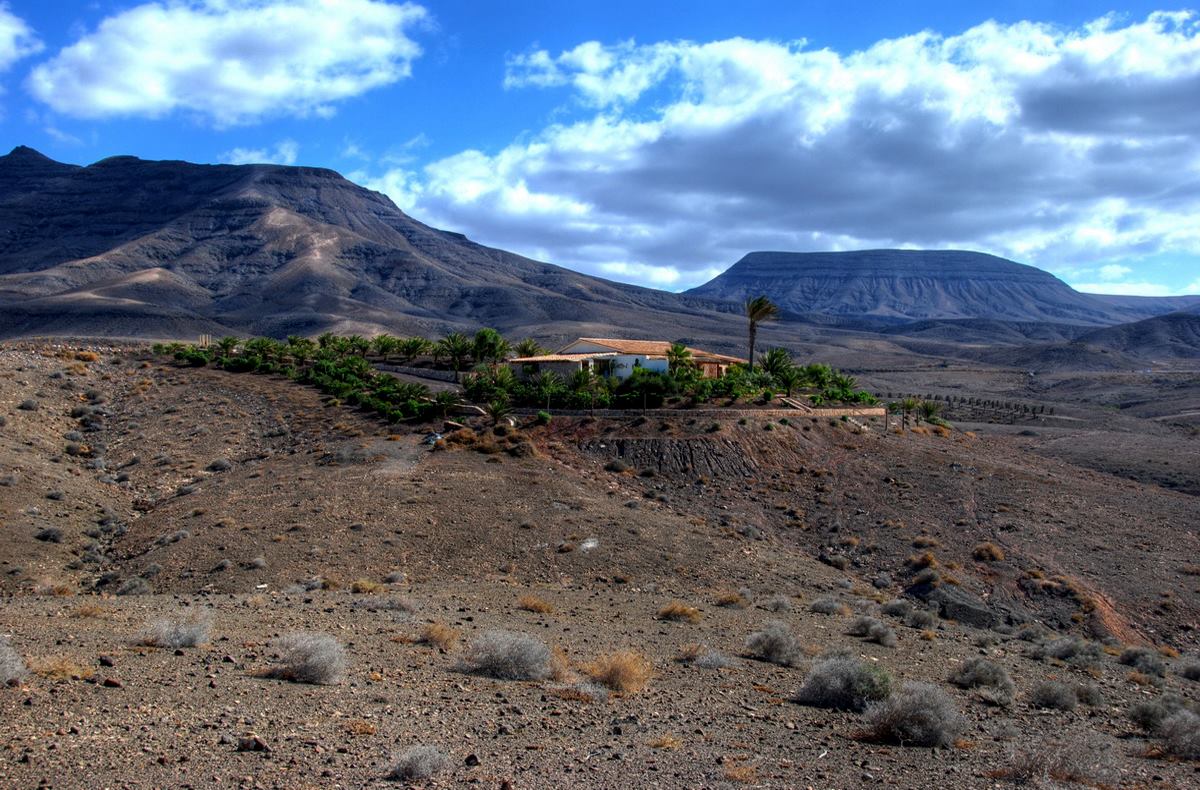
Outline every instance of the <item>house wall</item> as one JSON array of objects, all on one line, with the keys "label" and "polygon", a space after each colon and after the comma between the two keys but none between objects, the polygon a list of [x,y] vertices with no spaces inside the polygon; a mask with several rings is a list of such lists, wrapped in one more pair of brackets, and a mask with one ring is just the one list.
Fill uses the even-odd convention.
[{"label": "house wall", "polygon": [[538,372],[553,372],[567,381],[581,369],[580,362],[572,362],[561,361],[557,362],[521,363],[510,363],[511,370],[518,379],[528,378]]}]

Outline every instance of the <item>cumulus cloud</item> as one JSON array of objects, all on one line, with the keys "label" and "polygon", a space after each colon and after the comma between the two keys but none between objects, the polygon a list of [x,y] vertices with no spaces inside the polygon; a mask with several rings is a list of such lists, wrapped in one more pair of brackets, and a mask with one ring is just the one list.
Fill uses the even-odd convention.
[{"label": "cumulus cloud", "polygon": [[152,118],[186,112],[221,127],[249,123],[271,116],[327,116],[338,102],[410,76],[412,63],[422,50],[407,34],[427,17],[422,6],[373,0],[181,0],[173,2],[141,4],[104,19],[98,27],[33,70],[27,83],[33,95],[61,114],[85,118],[136,116]]},{"label": "cumulus cloud", "polygon": [[220,161],[230,164],[250,164],[265,163],[287,165],[293,165],[297,160],[300,146],[294,140],[286,139],[275,144],[274,148],[235,148],[221,155]]},{"label": "cumulus cloud", "polygon": [[0,71],[7,70],[18,61],[42,50],[43,45],[26,22],[12,13],[7,3],[0,3]]},{"label": "cumulus cloud", "polygon": [[[1052,268],[1142,257],[1161,251],[1200,254],[1200,101],[1200,27],[1194,14],[1156,13],[1135,22],[1107,16],[1075,30],[1030,21],[1007,25],[988,22],[951,37],[928,32],[880,42],[851,54],[812,48],[803,41],[726,40],[713,42],[585,43],[557,55],[540,49],[511,57],[504,84],[511,90],[550,90],[565,94],[557,121],[494,151],[465,151],[419,168],[401,167],[365,180],[391,194],[415,215],[494,244],[615,278],[681,288],[697,284],[752,249],[832,250],[879,246],[958,247],[983,250]],[[1110,268],[1109,283],[1127,277]]]}]

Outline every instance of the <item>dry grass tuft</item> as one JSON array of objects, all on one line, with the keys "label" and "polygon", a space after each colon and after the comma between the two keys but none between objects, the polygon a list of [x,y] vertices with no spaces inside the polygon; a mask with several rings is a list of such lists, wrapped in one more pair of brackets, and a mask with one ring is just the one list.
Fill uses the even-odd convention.
[{"label": "dry grass tuft", "polygon": [[29,670],[34,674],[40,677],[51,680],[86,680],[92,678],[95,673],[92,668],[79,665],[73,658],[66,656],[48,656],[29,659]]},{"label": "dry grass tuft", "polygon": [[985,542],[976,546],[973,551],[973,556],[977,561],[986,562],[992,562],[1003,561],[1005,558],[1005,552],[998,546],[991,542]]},{"label": "dry grass tuft", "polygon": [[677,600],[673,600],[660,609],[657,615],[658,619],[672,621],[686,621],[692,623],[698,623],[702,618],[700,610],[681,601]]},{"label": "dry grass tuft", "polygon": [[651,748],[669,750],[677,750],[682,747],[682,740],[670,732],[649,740],[648,744]]},{"label": "dry grass tuft", "polygon": [[635,693],[645,688],[652,674],[652,663],[638,651],[625,650],[598,657],[583,668],[584,673],[596,682],[614,691],[622,693]]},{"label": "dry grass tuft", "polygon": [[729,590],[718,593],[713,603],[718,607],[744,609],[750,604],[745,596],[736,591]]},{"label": "dry grass tuft", "polygon": [[70,616],[77,618],[101,618],[105,617],[109,614],[109,610],[96,604],[84,604],[75,609]]},{"label": "dry grass tuft", "polygon": [[355,719],[346,723],[346,730],[349,734],[359,736],[368,736],[376,734],[378,728],[374,724],[365,720]]},{"label": "dry grass tuft", "polygon": [[724,778],[728,781],[747,784],[757,783],[758,777],[756,767],[748,764],[742,765],[733,765],[726,768],[723,773]]},{"label": "dry grass tuft", "polygon": [[352,593],[374,595],[383,591],[387,588],[385,584],[364,578],[360,578],[353,581],[350,588]]},{"label": "dry grass tuft", "polygon": [[439,622],[433,622],[424,627],[416,641],[420,644],[432,646],[444,652],[451,652],[459,641],[459,633],[453,628]]},{"label": "dry grass tuft", "polygon": [[518,609],[534,613],[543,614],[553,613],[555,610],[553,605],[547,601],[533,594],[526,594],[518,598],[517,605]]}]

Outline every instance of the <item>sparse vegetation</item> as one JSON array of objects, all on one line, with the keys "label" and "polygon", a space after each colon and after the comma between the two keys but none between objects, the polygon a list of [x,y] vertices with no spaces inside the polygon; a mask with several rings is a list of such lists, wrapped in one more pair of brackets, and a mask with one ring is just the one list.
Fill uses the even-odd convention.
[{"label": "sparse vegetation", "polygon": [[148,623],[139,638],[139,644],[170,649],[178,649],[184,647],[193,647],[205,644],[210,640],[211,618],[205,614],[198,614],[179,619],[161,618]]},{"label": "sparse vegetation", "polygon": [[554,606],[547,601],[533,594],[526,594],[518,598],[517,605],[518,609],[534,613],[545,614],[554,613]]},{"label": "sparse vegetation", "polygon": [[17,685],[25,678],[28,672],[25,662],[12,646],[7,636],[0,635],[0,687],[5,687]]},{"label": "sparse vegetation", "polygon": [[811,602],[810,607],[810,611],[814,613],[830,615],[848,615],[852,612],[847,605],[832,598],[824,597],[826,598],[819,598]]},{"label": "sparse vegetation", "polygon": [[800,659],[801,651],[798,640],[785,623],[778,621],[771,621],[761,630],[754,632],[747,637],[745,645],[748,654],[754,658],[783,666],[792,666]]},{"label": "sparse vegetation", "polygon": [[433,622],[424,626],[417,640],[418,643],[435,647],[444,652],[452,651],[459,641],[459,634],[454,628],[439,622]]},{"label": "sparse vegetation", "polygon": [[448,763],[448,757],[435,747],[428,745],[415,745],[405,750],[394,759],[392,768],[388,775],[390,779],[410,781],[428,779],[445,769]]},{"label": "sparse vegetation", "polygon": [[986,702],[1003,707],[1011,705],[1015,692],[1015,685],[1006,670],[996,663],[981,657],[974,657],[967,660],[951,673],[949,681],[960,688],[977,690],[977,695]]},{"label": "sparse vegetation", "polygon": [[1175,757],[1191,760],[1200,760],[1200,715],[1188,709],[1181,709],[1166,718],[1159,727],[1159,735],[1165,752]]},{"label": "sparse vegetation", "polygon": [[905,682],[897,692],[867,707],[865,717],[868,734],[872,740],[903,745],[929,747],[948,747],[965,727],[964,721],[950,697],[941,689],[931,684],[918,682]]},{"label": "sparse vegetation", "polygon": [[476,635],[468,644],[460,665],[463,670],[504,680],[544,680],[551,675],[551,652],[541,639],[525,634],[501,630],[489,630]]},{"label": "sparse vegetation", "polygon": [[973,557],[977,560],[983,562],[997,562],[1005,560],[1005,553],[1000,547],[991,542],[985,542],[976,546],[973,551]]},{"label": "sparse vegetation", "polygon": [[870,642],[874,642],[886,647],[894,647],[897,643],[897,637],[891,628],[875,618],[863,615],[855,619],[847,629],[847,634],[864,638]]},{"label": "sparse vegetation", "polygon": [[1118,663],[1132,667],[1138,672],[1157,677],[1166,677],[1166,665],[1159,654],[1150,648],[1142,647],[1131,647],[1123,650],[1118,658]]},{"label": "sparse vegetation", "polygon": [[348,662],[345,650],[338,640],[330,634],[295,632],[285,635],[271,644],[279,655],[276,666],[267,671],[268,676],[300,683],[328,685],[339,683],[345,675]]},{"label": "sparse vegetation", "polygon": [[673,600],[661,608],[657,615],[658,619],[672,621],[684,621],[692,623],[698,623],[701,619],[701,614],[700,610],[681,601],[677,600]]},{"label": "sparse vegetation", "polygon": [[793,700],[797,703],[814,707],[856,711],[862,711],[871,703],[886,699],[891,691],[891,678],[883,668],[848,655],[833,655],[818,661],[811,669]]},{"label": "sparse vegetation", "polygon": [[648,682],[652,673],[652,663],[638,651],[627,650],[616,652],[598,657],[586,665],[583,671],[594,681],[616,692],[623,693],[633,693],[644,689]]},{"label": "sparse vegetation", "polygon": [[1029,695],[1029,703],[1034,707],[1051,710],[1072,711],[1077,707],[1078,701],[1076,690],[1068,685],[1054,681],[1043,681],[1034,686]]},{"label": "sparse vegetation", "polygon": [[1006,766],[988,773],[991,777],[1034,787],[1056,787],[1066,783],[1095,788],[1116,787],[1118,774],[1113,764],[1111,747],[1105,742],[1095,737],[1066,742],[1054,740],[1017,745],[1011,753]]},{"label": "sparse vegetation", "polygon": [[1192,657],[1188,657],[1180,660],[1177,665],[1177,673],[1183,678],[1190,681],[1200,681],[1200,658]]}]

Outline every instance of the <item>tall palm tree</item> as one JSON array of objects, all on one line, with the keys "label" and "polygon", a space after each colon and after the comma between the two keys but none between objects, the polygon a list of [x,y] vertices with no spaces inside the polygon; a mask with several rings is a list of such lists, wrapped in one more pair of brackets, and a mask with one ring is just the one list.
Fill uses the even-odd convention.
[{"label": "tall palm tree", "polygon": [[433,345],[430,341],[423,337],[417,336],[402,339],[399,343],[397,349],[405,364],[410,363],[419,356],[429,352]]},{"label": "tall palm tree", "polygon": [[511,352],[511,345],[497,330],[489,328],[481,328],[474,336],[472,351],[472,356],[477,363],[490,362],[493,366],[509,356]]},{"label": "tall palm tree", "polygon": [[471,339],[461,333],[455,332],[447,335],[438,342],[438,350],[441,356],[447,357],[455,373],[456,384],[461,371],[467,358],[471,356],[473,345]]},{"label": "tall palm tree", "polygon": [[753,371],[755,349],[758,325],[763,322],[777,320],[779,315],[778,307],[771,302],[764,294],[746,301],[745,311],[749,324],[749,368]]},{"label": "tall palm tree", "polygon": [[234,336],[226,336],[219,339],[216,344],[220,351],[222,356],[229,357],[232,353],[242,341],[238,338]]}]

